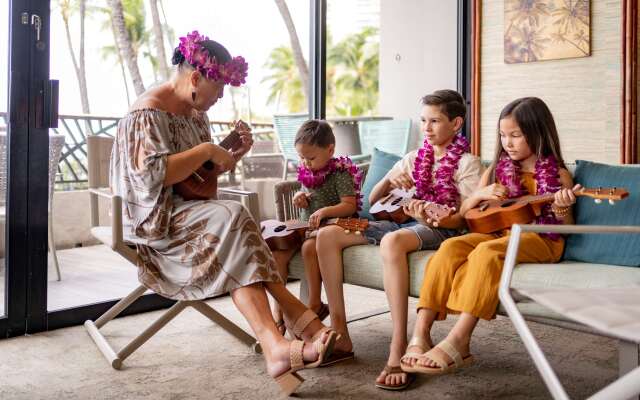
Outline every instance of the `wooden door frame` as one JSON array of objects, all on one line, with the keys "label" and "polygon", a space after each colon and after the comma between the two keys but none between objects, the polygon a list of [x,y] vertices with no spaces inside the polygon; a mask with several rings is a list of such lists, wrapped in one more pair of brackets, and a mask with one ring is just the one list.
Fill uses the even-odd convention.
[{"label": "wooden door frame", "polygon": [[623,164],[633,164],[638,163],[638,142],[637,119],[637,72],[638,50],[637,32],[638,26],[638,0],[622,0],[622,58],[621,67],[622,83],[621,106],[621,149],[620,162]]},{"label": "wooden door frame", "polygon": [[[622,33],[621,37],[622,51],[621,73],[622,81],[621,106],[621,123],[620,164],[634,164],[639,162],[638,154],[637,93],[638,29],[638,0],[622,0]],[[480,112],[481,108],[480,95],[481,69],[481,36],[482,0],[472,0],[472,18],[473,22],[472,33],[472,71],[471,126],[471,149],[473,154],[480,156],[481,146]]]}]

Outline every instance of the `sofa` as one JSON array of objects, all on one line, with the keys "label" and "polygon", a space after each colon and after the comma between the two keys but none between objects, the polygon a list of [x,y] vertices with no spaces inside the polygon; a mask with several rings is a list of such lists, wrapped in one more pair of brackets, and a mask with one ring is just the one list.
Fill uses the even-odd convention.
[{"label": "sofa", "polygon": [[[520,264],[514,271],[511,287],[517,289],[533,287],[625,287],[636,286],[640,289],[640,234],[634,235],[614,235],[604,239],[597,235],[583,235],[567,238],[567,249],[561,262],[554,264]],[[343,251],[344,283],[383,290],[383,269],[378,247],[374,245],[357,245]],[[525,301],[518,303],[518,308],[527,320],[565,328],[596,333],[537,304]],[[578,182],[591,185],[600,179],[606,182],[612,177],[622,175],[615,169],[620,167],[579,161],[577,165],[567,166]],[[275,192],[277,218],[282,221],[296,218],[300,215],[292,203],[292,196],[301,186],[296,180],[276,183]],[[416,251],[408,255],[410,274],[409,296],[417,297],[423,280],[425,266],[435,251]],[[638,344],[619,341],[621,375],[639,365],[640,353]],[[588,218],[600,215],[603,211],[593,212],[590,199],[579,198],[576,208],[576,222],[603,225],[602,220],[586,221],[581,216],[581,212]],[[299,251],[289,263],[290,278],[302,279],[300,298],[306,299],[306,284],[304,280],[304,267]],[[640,203],[640,168],[626,167],[626,179],[631,178],[635,182],[622,182],[618,187],[634,186],[632,196],[634,202]],[[637,209],[617,216],[621,226],[640,219],[640,204]],[[616,252],[624,241],[633,255],[632,259],[621,259]],[[575,252],[593,251],[597,246],[599,253],[583,257]],[[376,315],[387,310],[376,310],[368,316]],[[498,314],[506,315],[500,305]],[[372,164],[364,167],[371,173]],[[615,207],[601,209],[609,212]],[[375,164],[376,152],[371,163]],[[601,207],[610,207],[604,203]],[[616,265],[617,263],[634,265]],[[379,176],[372,181],[380,180]],[[581,236],[589,236],[586,240]]]}]

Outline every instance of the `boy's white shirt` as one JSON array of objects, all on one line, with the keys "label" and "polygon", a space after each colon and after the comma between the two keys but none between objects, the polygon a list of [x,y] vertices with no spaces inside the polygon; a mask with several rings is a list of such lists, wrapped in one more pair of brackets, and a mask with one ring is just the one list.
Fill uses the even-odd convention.
[{"label": "boy's white shirt", "polygon": [[[461,197],[460,202],[464,201],[468,197],[477,189],[483,170],[482,164],[480,158],[470,153],[464,153],[459,160],[458,167],[454,174],[454,181]],[[417,149],[408,153],[392,167],[390,171],[384,176],[387,180],[391,175],[396,174],[402,171],[413,177],[414,165],[418,150]],[[440,160],[436,159],[434,164],[433,173],[434,180],[435,176]]]}]

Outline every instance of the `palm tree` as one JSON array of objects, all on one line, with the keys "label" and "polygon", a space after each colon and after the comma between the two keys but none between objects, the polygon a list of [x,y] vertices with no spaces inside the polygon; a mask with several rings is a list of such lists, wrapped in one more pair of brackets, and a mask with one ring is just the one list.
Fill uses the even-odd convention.
[{"label": "palm tree", "polygon": [[285,0],[274,0],[278,8],[283,19],[289,35],[291,46],[292,54],[299,73],[299,77],[305,96],[309,91],[309,76],[308,67],[303,55],[296,29],[287,6]]},{"label": "palm tree", "polygon": [[[109,5],[111,9],[111,19],[116,37],[116,41],[119,53],[126,63],[136,94],[139,95],[143,93],[145,89],[138,65],[137,61],[138,57],[137,49],[134,48],[134,40],[139,39],[145,34],[144,25],[144,21],[141,26],[139,23],[128,26],[125,17],[122,0],[109,0]],[[144,11],[141,0],[124,0],[128,11],[132,11],[128,14],[129,20],[141,15],[143,21]]]},{"label": "palm tree", "polygon": [[[86,76],[85,57],[84,45],[85,37],[85,30],[86,0],[58,0],[58,5],[60,10],[64,25],[68,47],[73,64],[79,86],[82,110],[84,114],[90,114],[90,108]],[[70,26],[69,22],[72,14],[79,10],[80,24],[80,42],[78,55],[77,57],[74,49],[70,31]]]},{"label": "palm tree", "polygon": [[169,71],[166,54],[164,46],[164,41],[163,26],[160,20],[158,9],[158,0],[149,0],[153,24],[153,30],[154,44],[157,56],[156,59],[161,78],[165,80],[169,78]]},{"label": "palm tree", "polygon": [[306,97],[302,87],[299,71],[296,66],[291,48],[286,46],[281,46],[272,50],[267,61],[263,66],[270,70],[272,74],[263,78],[260,82],[271,82],[270,93],[266,103],[270,104],[275,103],[278,109],[280,105],[280,100],[284,99],[286,103],[289,112],[300,112],[304,110],[306,106]]},{"label": "palm tree", "polygon": [[334,46],[329,48],[328,52],[327,63],[333,70],[332,80],[335,86],[333,105],[336,113],[340,115],[361,115],[374,113],[377,107],[378,95],[379,38],[377,28],[371,27],[365,27],[361,32],[350,35]]}]

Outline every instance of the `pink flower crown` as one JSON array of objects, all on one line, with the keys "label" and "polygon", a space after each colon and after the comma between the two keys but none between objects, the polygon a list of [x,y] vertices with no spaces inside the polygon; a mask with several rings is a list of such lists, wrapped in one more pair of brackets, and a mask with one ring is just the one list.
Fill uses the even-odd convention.
[{"label": "pink flower crown", "polygon": [[219,64],[214,57],[210,57],[207,50],[199,43],[210,39],[206,36],[200,35],[198,31],[194,31],[185,37],[180,37],[179,49],[187,62],[188,62],[204,76],[209,79],[216,81],[222,81],[233,86],[239,86],[244,83],[247,76],[248,64],[243,57],[238,56],[223,64]]}]

